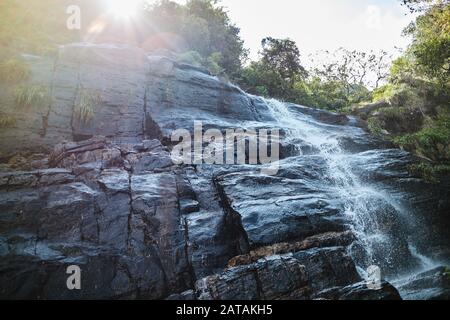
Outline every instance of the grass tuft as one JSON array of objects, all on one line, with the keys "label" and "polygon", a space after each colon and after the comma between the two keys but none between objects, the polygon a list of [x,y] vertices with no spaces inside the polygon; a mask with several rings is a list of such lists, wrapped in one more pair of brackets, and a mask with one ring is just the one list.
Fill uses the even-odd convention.
[{"label": "grass tuft", "polygon": [[98,92],[89,90],[82,90],[77,99],[77,102],[74,108],[74,115],[76,119],[85,124],[90,122],[94,116],[96,107],[101,103],[101,96]]},{"label": "grass tuft", "polygon": [[33,85],[35,86],[21,86],[16,89],[14,94],[16,106],[20,108],[24,108],[33,106],[37,106],[41,107],[42,106],[49,101],[49,96],[48,89],[43,86]]}]

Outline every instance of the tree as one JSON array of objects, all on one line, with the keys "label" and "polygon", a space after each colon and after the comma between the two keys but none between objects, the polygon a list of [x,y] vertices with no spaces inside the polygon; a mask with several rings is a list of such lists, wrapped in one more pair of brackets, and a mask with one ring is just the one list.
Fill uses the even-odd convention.
[{"label": "tree", "polygon": [[304,78],[307,76],[307,72],[300,62],[300,52],[295,42],[289,39],[275,39],[271,37],[267,37],[262,40],[262,51],[260,52],[262,57],[261,61],[268,69],[272,70],[280,76],[285,81],[291,85],[299,78]]},{"label": "tree", "polygon": [[410,11],[411,13],[418,12],[424,12],[428,10],[432,6],[436,4],[443,4],[447,3],[448,5],[448,0],[401,0],[402,4],[403,5],[407,7]]},{"label": "tree", "polygon": [[[205,61],[216,64],[231,77],[235,77],[240,71],[243,63],[247,56],[247,50],[245,50],[243,40],[239,37],[240,29],[231,23],[227,13],[223,7],[219,6],[217,0],[189,0],[184,6],[168,0],[162,0],[152,5],[148,10],[148,20],[152,27],[149,32],[155,36],[169,34],[172,36],[170,41],[161,41],[162,47],[181,52],[197,51]],[[174,41],[175,38],[180,41]]]},{"label": "tree", "polygon": [[450,74],[450,4],[443,5],[443,2],[439,2],[428,9],[426,13],[418,17],[415,22],[406,29],[405,33],[413,37],[413,41],[409,51],[414,59],[416,66],[416,70],[429,78],[438,82],[444,84],[448,81]]},{"label": "tree", "polygon": [[316,53],[312,59],[312,63],[314,66],[312,73],[316,76],[326,81],[339,81],[344,85],[348,94],[356,86],[362,86],[370,88],[378,88],[382,81],[386,79],[388,75],[391,58],[386,51],[373,52],[375,51],[365,52],[354,50],[351,51],[343,48],[341,48],[333,52],[328,51]]},{"label": "tree", "polygon": [[261,60],[253,62],[242,71],[240,82],[243,88],[253,93],[294,101],[296,98],[294,87],[298,81],[303,81],[307,76],[306,69],[301,65],[299,49],[294,41],[287,39],[275,39],[271,37],[263,38],[261,43],[262,47],[260,52]]}]

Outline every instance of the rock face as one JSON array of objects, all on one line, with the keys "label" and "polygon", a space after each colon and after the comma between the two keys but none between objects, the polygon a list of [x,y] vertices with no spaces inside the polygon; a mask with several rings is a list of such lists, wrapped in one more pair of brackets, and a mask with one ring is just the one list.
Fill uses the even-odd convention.
[{"label": "rock face", "polygon": [[441,266],[415,275],[411,277],[404,278],[395,282],[405,299],[412,300],[422,299],[437,300],[446,300],[450,299],[450,275],[448,267]]},{"label": "rock face", "polygon": [[[6,163],[0,168],[0,298],[69,299],[77,298],[200,299],[396,299],[400,296],[390,284],[384,282],[379,290],[368,289],[356,268],[368,266],[362,233],[372,231],[355,228],[359,221],[348,212],[348,203],[335,187],[342,188],[330,174],[330,159],[324,155],[319,144],[304,135],[293,136],[282,124],[264,99],[248,95],[233,85],[211,76],[196,68],[178,63],[165,57],[147,55],[135,48],[100,45],[73,45],[63,47],[54,62],[29,57],[33,72],[32,81],[48,86],[52,101],[45,109],[18,110],[17,127],[7,131],[0,129],[0,147]],[[448,210],[448,191],[438,187],[434,189],[409,176],[405,169],[410,160],[409,155],[397,150],[383,150],[384,144],[363,132],[355,119],[294,105],[287,105],[292,115],[304,121],[306,134],[310,123],[339,140],[351,157],[354,172],[364,181],[370,181],[381,191],[406,199],[409,207],[419,207],[419,213],[433,211],[432,215],[422,219],[426,226],[437,224]],[[273,176],[261,174],[261,165],[175,165],[170,156],[172,147],[171,134],[175,129],[185,129],[192,133],[194,120],[202,121],[204,130],[279,128],[282,132],[280,170]],[[375,256],[369,262],[377,262],[388,272],[402,269],[401,261],[417,262],[408,249],[407,229],[399,228],[405,217],[396,213],[404,203],[387,205],[373,200],[373,212],[385,220],[375,221],[390,240],[386,248],[395,248],[391,256],[373,245]],[[99,93],[100,100],[88,122],[76,118],[75,106],[85,91]],[[72,265],[80,266],[82,273],[81,290],[68,290],[66,269]],[[447,239],[436,231],[434,239],[424,230],[421,238],[432,239],[416,246],[432,246],[439,252],[446,247]],[[11,156],[18,151],[27,151],[26,155]]]}]

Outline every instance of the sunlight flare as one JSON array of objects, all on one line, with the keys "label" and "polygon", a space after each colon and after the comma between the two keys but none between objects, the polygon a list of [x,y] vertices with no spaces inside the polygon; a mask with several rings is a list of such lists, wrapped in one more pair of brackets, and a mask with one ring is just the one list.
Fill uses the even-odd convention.
[{"label": "sunlight flare", "polygon": [[137,14],[139,6],[141,2],[141,0],[109,0],[108,5],[110,9],[110,13],[114,15],[116,18],[127,19],[134,17]]}]

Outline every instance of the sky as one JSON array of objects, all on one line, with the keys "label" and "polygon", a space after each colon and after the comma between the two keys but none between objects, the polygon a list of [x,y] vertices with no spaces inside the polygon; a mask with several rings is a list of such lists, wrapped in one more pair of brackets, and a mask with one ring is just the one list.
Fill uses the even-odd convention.
[{"label": "sky", "polygon": [[[410,40],[402,36],[402,31],[413,19],[406,8],[400,5],[400,0],[222,0],[221,4],[227,8],[231,19],[241,30],[241,37],[245,40],[245,45],[250,51],[250,59],[257,59],[261,41],[266,35],[278,38],[289,38],[296,41],[303,56],[309,55],[321,50],[334,50],[342,47],[364,51],[377,50],[383,50],[394,53],[396,47],[405,48]],[[177,1],[183,4],[183,0]]]}]

